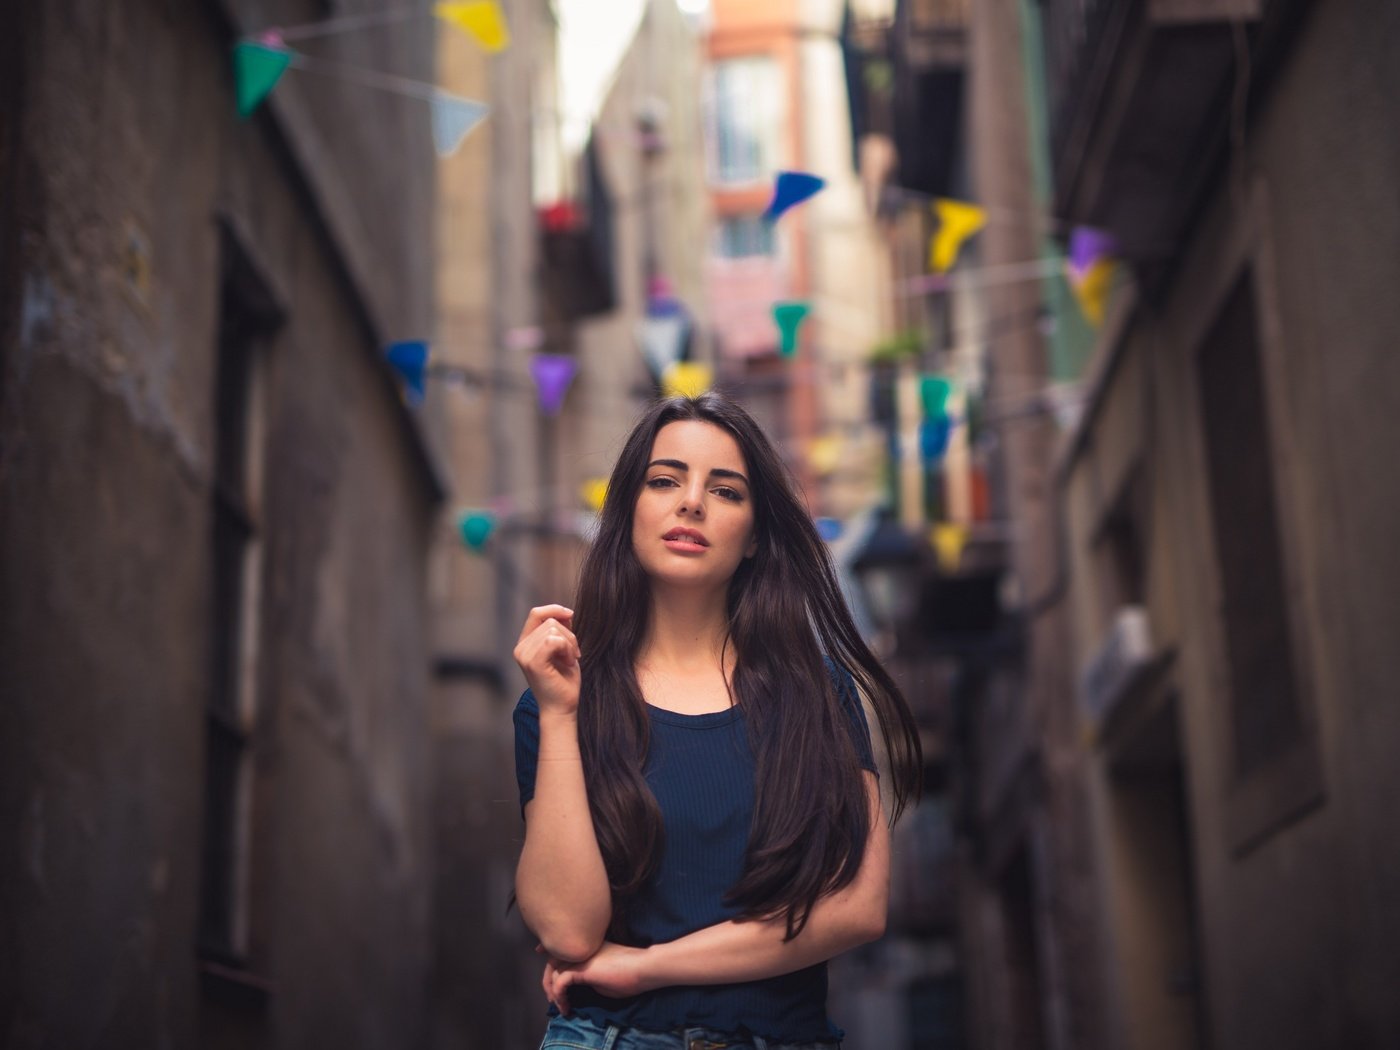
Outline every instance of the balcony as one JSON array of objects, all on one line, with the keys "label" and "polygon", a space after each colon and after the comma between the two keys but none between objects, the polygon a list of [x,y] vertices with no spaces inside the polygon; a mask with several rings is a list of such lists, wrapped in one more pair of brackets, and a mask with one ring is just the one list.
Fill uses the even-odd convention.
[{"label": "balcony", "polygon": [[[1126,259],[1144,266],[1171,258],[1206,182],[1214,176],[1229,142],[1231,119],[1249,99],[1235,96],[1240,87],[1254,98],[1308,0],[1043,0],[1043,24],[1051,155],[1056,187],[1056,214],[1070,222],[1112,230]],[[1237,84],[1236,65],[1249,79]]]},{"label": "balcony", "polygon": [[618,301],[613,234],[613,202],[604,181],[595,143],[590,142],[582,160],[580,181],[584,188],[579,200],[564,199],[539,208],[536,216],[540,240],[540,292],[547,323],[568,324],[616,309]]},{"label": "balcony", "polygon": [[900,0],[895,16],[892,53],[893,93],[892,127],[898,161],[900,186],[928,195],[950,194],[962,120],[964,73],[967,55],[967,0]]}]

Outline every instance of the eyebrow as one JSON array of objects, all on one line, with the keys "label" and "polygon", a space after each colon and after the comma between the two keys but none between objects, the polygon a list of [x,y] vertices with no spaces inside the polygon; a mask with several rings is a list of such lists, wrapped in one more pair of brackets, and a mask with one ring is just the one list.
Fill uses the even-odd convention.
[{"label": "eyebrow", "polygon": [[[657,466],[668,467],[682,471],[689,471],[689,465],[683,461],[672,459],[657,459],[647,465],[649,469]],[[737,479],[748,485],[748,479],[740,472],[724,468],[714,468],[709,472],[711,477],[732,478]]]}]

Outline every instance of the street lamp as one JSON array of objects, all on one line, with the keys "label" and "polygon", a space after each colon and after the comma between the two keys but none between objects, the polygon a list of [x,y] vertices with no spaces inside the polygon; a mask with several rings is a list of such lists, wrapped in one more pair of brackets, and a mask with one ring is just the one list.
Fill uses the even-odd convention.
[{"label": "street lamp", "polygon": [[923,558],[919,547],[907,531],[887,512],[882,514],[859,553],[851,563],[872,616],[887,639],[894,640],[906,630],[919,608],[923,582]]}]

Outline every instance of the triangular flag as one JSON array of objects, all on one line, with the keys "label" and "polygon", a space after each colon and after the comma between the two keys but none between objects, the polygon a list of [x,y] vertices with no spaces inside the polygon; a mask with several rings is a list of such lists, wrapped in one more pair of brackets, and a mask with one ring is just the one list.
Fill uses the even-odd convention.
[{"label": "triangular flag", "polygon": [[248,117],[273,89],[290,64],[294,53],[289,49],[244,40],[235,44],[233,50],[237,111],[240,117]]},{"label": "triangular flag", "polygon": [[572,356],[538,353],[531,358],[530,370],[537,387],[541,407],[547,414],[554,415],[558,412],[576,371],[576,362]]},{"label": "triangular flag", "polygon": [[975,205],[947,198],[936,198],[932,206],[938,221],[938,227],[930,240],[929,267],[936,273],[946,273],[955,263],[962,244],[985,225],[986,215],[984,209]]},{"label": "triangular flag", "polygon": [[580,495],[589,509],[595,512],[601,512],[605,501],[608,488],[608,479],[604,477],[596,477],[584,481],[580,488]]},{"label": "triangular flag", "polygon": [[827,517],[819,517],[814,520],[819,537],[825,542],[830,543],[840,539],[844,531],[843,523],[838,519]]},{"label": "triangular flag", "polygon": [[689,328],[689,319],[682,304],[667,293],[649,298],[645,316],[637,323],[637,337],[644,356],[655,375],[661,377],[670,365],[679,360],[684,349],[686,336]]},{"label": "triangular flag", "polygon": [[810,312],[810,304],[800,301],[778,303],[773,306],[772,313],[780,332],[780,348],[783,355],[789,357],[795,353],[798,345],[798,330],[802,322]]},{"label": "triangular flag", "polygon": [[832,473],[839,464],[845,445],[843,437],[838,433],[832,433],[813,439],[808,446],[808,462],[812,470],[821,476]]},{"label": "triangular flag", "polygon": [[693,362],[676,362],[668,367],[662,377],[663,394],[668,397],[698,398],[710,390],[713,383],[713,371],[709,365]]},{"label": "triangular flag", "polygon": [[495,515],[489,511],[479,510],[470,510],[462,513],[458,520],[458,529],[463,541],[469,549],[480,552],[493,532],[496,522]]},{"label": "triangular flag", "polygon": [[776,220],[787,209],[808,199],[825,187],[825,181],[817,176],[802,172],[784,172],[777,173],[774,189],[774,196],[762,216],[770,221]]},{"label": "triangular flag", "polygon": [[402,341],[391,344],[386,351],[386,358],[403,383],[405,397],[411,405],[421,404],[425,395],[426,368],[429,356],[429,343],[422,341]]},{"label": "triangular flag", "polygon": [[482,47],[491,52],[499,52],[509,44],[509,31],[503,14],[498,4],[492,0],[478,0],[474,2],[437,3],[432,10],[435,16],[456,25],[470,33]]},{"label": "triangular flag", "polygon": [[927,464],[934,464],[941,460],[947,449],[952,427],[952,419],[944,415],[924,420],[919,427],[918,434],[920,457]]},{"label": "triangular flag", "polygon": [[931,531],[931,538],[941,570],[947,574],[955,573],[959,567],[962,553],[968,538],[968,527],[957,523],[939,523],[934,525]]},{"label": "triangular flag", "polygon": [[1096,327],[1102,323],[1105,313],[1108,295],[1115,269],[1115,261],[1109,257],[1102,257],[1092,264],[1081,278],[1076,279],[1071,269],[1070,284],[1085,318]]},{"label": "triangular flag", "polygon": [[936,418],[944,415],[948,397],[951,391],[951,381],[945,377],[936,375],[926,375],[921,377],[919,390],[925,418]]},{"label": "triangular flag", "polygon": [[465,138],[489,113],[489,106],[481,102],[437,91],[430,100],[433,138],[438,156],[445,157],[453,155]]},{"label": "triangular flag", "polygon": [[1082,281],[1096,263],[1106,257],[1118,255],[1116,243],[1112,235],[1104,231],[1089,227],[1075,227],[1071,233],[1068,260],[1072,279]]}]

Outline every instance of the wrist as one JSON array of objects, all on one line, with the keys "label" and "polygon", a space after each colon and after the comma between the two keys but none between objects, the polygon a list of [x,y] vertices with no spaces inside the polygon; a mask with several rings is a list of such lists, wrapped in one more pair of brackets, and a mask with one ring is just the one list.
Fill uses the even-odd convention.
[{"label": "wrist", "polygon": [[633,964],[634,972],[639,992],[648,992],[676,982],[667,980],[664,970],[667,945],[663,943],[635,949]]},{"label": "wrist", "polygon": [[578,741],[578,711],[550,711],[542,710],[539,714],[539,731],[540,739],[553,738],[557,741]]},{"label": "wrist", "polygon": [[648,992],[664,986],[664,982],[658,976],[656,965],[658,955],[657,950],[658,946],[654,945],[650,947],[631,949],[631,965],[637,994]]},{"label": "wrist", "polygon": [[577,718],[573,714],[540,712],[540,740],[538,754],[538,761],[580,760],[581,754],[577,730]]}]

